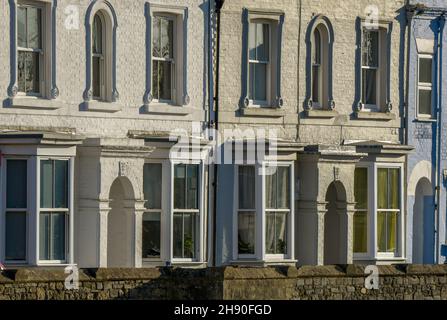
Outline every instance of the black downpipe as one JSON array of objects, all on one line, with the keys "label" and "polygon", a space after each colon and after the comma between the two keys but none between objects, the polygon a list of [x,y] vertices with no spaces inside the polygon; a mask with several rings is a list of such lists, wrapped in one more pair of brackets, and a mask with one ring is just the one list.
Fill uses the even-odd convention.
[{"label": "black downpipe", "polygon": [[[220,35],[221,31],[221,10],[224,4],[225,0],[215,0],[216,23],[216,69],[215,89],[214,104],[214,121],[213,126],[217,134],[219,121],[218,122],[219,114],[219,89],[220,67],[220,49],[221,39]],[[217,244],[216,237],[217,225],[216,221],[217,217],[217,198],[218,176],[218,167],[217,163],[214,163],[214,167],[213,200],[213,261],[212,266],[216,266],[216,260]],[[217,137],[214,137],[216,148],[218,148],[217,141],[216,142]]]}]

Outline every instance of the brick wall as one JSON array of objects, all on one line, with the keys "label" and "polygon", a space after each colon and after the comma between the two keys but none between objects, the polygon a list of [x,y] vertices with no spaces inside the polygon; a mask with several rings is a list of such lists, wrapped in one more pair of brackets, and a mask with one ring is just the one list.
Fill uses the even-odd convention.
[{"label": "brick wall", "polygon": [[202,269],[112,269],[80,270],[80,290],[64,290],[65,275],[63,270],[40,269],[22,269],[17,271],[11,270],[0,275],[0,300],[35,299],[89,300],[100,299],[177,299],[186,300],[206,299],[361,299],[404,299],[408,300],[419,299],[447,299],[447,265],[431,266],[379,266],[379,290],[366,290],[364,286],[365,280],[364,267],[351,265],[346,267],[334,266],[314,267],[240,268],[230,267]]}]

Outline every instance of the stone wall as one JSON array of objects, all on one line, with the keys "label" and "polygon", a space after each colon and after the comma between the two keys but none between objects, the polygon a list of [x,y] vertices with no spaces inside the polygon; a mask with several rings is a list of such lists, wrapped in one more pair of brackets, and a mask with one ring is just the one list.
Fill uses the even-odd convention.
[{"label": "stone wall", "polygon": [[112,269],[80,270],[79,290],[64,290],[64,283],[66,276],[62,269],[23,269],[4,272],[0,275],[0,299],[5,300],[30,299],[61,299],[65,300],[88,299],[178,299],[182,300],[247,299],[402,299],[410,300],[417,299],[447,299],[447,265],[431,266],[404,265],[400,266],[379,266],[379,290],[368,290],[364,288],[365,281],[364,266],[345,266],[252,268],[229,267],[202,269]]}]

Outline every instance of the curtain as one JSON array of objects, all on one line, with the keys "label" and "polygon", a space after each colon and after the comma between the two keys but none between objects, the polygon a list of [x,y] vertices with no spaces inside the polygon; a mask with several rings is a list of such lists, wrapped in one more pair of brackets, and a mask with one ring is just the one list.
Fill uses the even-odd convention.
[{"label": "curtain", "polygon": [[269,254],[274,254],[276,250],[275,249],[275,213],[271,212],[267,212],[266,215],[266,253]]},{"label": "curtain", "polygon": [[256,242],[255,235],[255,212],[245,212],[239,213],[238,220],[238,250],[239,254],[255,254],[255,240]]}]

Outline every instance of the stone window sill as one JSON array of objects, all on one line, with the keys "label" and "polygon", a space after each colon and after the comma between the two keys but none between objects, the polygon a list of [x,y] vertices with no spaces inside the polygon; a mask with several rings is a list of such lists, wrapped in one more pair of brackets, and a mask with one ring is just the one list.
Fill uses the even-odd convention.
[{"label": "stone window sill", "polygon": [[48,99],[39,97],[17,96],[14,98],[10,99],[10,107],[17,108],[41,109],[53,110],[61,108],[64,104],[64,101],[57,99]]},{"label": "stone window sill", "polygon": [[389,121],[394,120],[396,119],[396,115],[392,113],[376,112],[367,112],[361,111],[355,113],[356,119],[361,120],[374,120]]},{"label": "stone window sill", "polygon": [[284,109],[279,108],[265,107],[247,107],[241,109],[241,116],[258,117],[277,118],[284,117],[286,114],[284,110]]},{"label": "stone window sill", "polygon": [[183,116],[188,115],[194,112],[195,109],[190,107],[182,106],[177,106],[169,104],[149,104],[151,105],[144,106],[144,113],[147,114],[173,115],[178,115]]},{"label": "stone window sill", "polygon": [[338,112],[334,110],[326,110],[320,109],[322,110],[317,110],[313,109],[315,110],[306,110],[305,113],[307,118],[328,118],[326,119],[335,118],[337,115],[338,117]]},{"label": "stone window sill", "polygon": [[436,119],[432,118],[419,117],[417,118],[413,121],[418,122],[427,122],[432,123],[437,121]]},{"label": "stone window sill", "polygon": [[123,107],[121,104],[114,102],[110,102],[94,100],[90,100],[92,101],[85,102],[86,108],[87,111],[100,112],[107,112],[112,113],[116,112],[121,111]]}]

